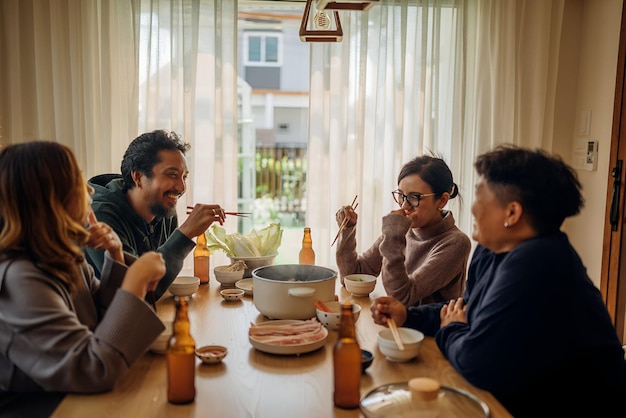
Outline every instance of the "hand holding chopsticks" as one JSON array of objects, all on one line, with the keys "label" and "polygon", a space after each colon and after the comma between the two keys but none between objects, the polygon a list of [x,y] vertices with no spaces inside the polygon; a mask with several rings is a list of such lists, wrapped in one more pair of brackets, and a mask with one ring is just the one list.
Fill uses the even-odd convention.
[{"label": "hand holding chopsticks", "polygon": [[[345,216],[334,239],[331,244],[331,248],[334,245],[342,231],[346,227],[349,220],[348,216]],[[356,202],[358,195],[355,195],[355,196],[351,205],[350,205],[353,211],[358,207],[358,203],[356,203]]]},{"label": "hand holding chopsticks", "polygon": [[196,237],[200,234],[205,232],[210,226],[217,222],[223,226],[228,215],[247,217],[251,213],[243,212],[231,212],[225,211],[219,204],[206,204],[198,203],[193,206],[187,206],[187,214],[188,216],[183,223],[179,226],[179,230],[190,239]]}]

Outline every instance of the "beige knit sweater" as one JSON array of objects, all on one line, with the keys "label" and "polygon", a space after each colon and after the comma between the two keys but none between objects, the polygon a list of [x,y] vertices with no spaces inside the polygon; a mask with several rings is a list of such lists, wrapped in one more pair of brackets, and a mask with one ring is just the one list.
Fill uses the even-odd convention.
[{"label": "beige knit sweater", "polygon": [[342,283],[345,275],[356,273],[362,273],[380,276],[387,294],[396,298],[407,306],[446,301],[462,296],[465,284],[467,263],[471,247],[470,239],[455,226],[454,217],[450,211],[442,211],[442,222],[427,228],[410,228],[410,219],[396,214],[389,214],[382,218],[382,234],[368,250],[359,255],[356,249],[355,227],[345,227],[339,239],[336,252],[336,260]]}]

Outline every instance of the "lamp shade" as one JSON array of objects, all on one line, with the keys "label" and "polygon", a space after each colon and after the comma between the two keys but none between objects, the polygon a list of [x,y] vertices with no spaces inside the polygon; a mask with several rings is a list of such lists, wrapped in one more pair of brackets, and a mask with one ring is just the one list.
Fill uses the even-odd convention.
[{"label": "lamp shade", "polygon": [[343,37],[343,33],[338,12],[335,10],[321,10],[316,7],[313,0],[307,0],[299,31],[299,35],[302,42],[340,42]]}]

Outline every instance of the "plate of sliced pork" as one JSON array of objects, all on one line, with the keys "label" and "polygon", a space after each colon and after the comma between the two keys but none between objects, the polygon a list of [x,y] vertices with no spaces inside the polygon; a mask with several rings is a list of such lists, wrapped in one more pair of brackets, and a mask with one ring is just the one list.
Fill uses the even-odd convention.
[{"label": "plate of sliced pork", "polygon": [[263,322],[256,324],[251,324],[249,331],[249,340],[253,347],[260,351],[273,354],[289,355],[306,353],[314,351],[322,347],[325,343],[328,336],[328,330],[319,322],[313,318],[306,320],[272,320]]}]

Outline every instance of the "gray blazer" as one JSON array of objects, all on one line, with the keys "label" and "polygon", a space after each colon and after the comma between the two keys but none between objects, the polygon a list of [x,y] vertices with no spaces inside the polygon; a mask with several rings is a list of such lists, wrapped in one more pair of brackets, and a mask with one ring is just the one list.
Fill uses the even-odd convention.
[{"label": "gray blazer", "polygon": [[[107,255],[103,269],[102,282],[94,277],[93,270],[85,261],[81,267],[83,279],[74,293],[70,293],[65,285],[41,270],[30,259],[22,258],[0,261],[0,391],[28,392],[43,391],[90,393],[109,391],[115,384],[164,329],[164,325],[149,306],[142,300],[118,287],[128,267],[114,261]],[[128,264],[135,260],[131,257],[127,257]]]}]

